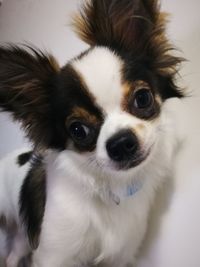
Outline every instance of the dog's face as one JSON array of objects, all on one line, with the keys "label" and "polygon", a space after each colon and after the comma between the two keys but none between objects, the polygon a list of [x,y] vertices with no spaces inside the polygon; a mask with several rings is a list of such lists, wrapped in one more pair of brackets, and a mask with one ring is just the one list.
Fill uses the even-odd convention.
[{"label": "dog's face", "polygon": [[164,19],[155,0],[138,1],[134,0],[121,1],[99,0],[93,0],[83,7],[81,14],[75,18],[75,27],[81,38],[91,46],[87,51],[76,58],[71,60],[67,65],[60,69],[53,57],[44,55],[32,49],[32,55],[20,48],[15,47],[7,48],[0,48],[0,105],[3,110],[11,111],[16,119],[21,120],[30,138],[36,146],[61,150],[71,150],[84,160],[92,156],[97,165],[103,168],[113,170],[126,170],[138,166],[150,156],[157,143],[160,125],[159,121],[164,101],[172,97],[182,97],[181,93],[174,84],[174,78],[176,66],[181,60],[169,54],[171,47],[164,36]]},{"label": "dog's face", "polygon": [[66,107],[65,124],[67,135],[66,149],[70,149],[80,154],[84,157],[89,155],[90,152],[99,165],[106,168],[117,169],[125,169],[134,167],[142,162],[148,157],[156,142],[159,124],[159,120],[162,104],[162,98],[159,92],[159,83],[153,73],[149,73],[145,68],[139,69],[139,66],[132,66],[121,57],[109,49],[102,47],[95,47],[76,59],[72,60],[68,65],[63,68],[59,76],[61,83],[60,89],[63,93],[65,103],[62,108]]}]

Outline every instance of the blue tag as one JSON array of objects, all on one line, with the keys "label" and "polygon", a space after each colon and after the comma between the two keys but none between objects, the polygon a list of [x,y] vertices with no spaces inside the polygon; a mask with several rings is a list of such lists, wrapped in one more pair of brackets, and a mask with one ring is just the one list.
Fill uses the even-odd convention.
[{"label": "blue tag", "polygon": [[141,188],[142,186],[141,182],[136,182],[133,184],[128,186],[127,189],[126,196],[128,197],[132,196],[138,192]]},{"label": "blue tag", "polygon": [[[122,196],[121,194],[116,194],[111,191],[109,191],[110,198],[118,205],[120,204],[121,200],[121,198],[124,198],[131,197],[135,195],[142,187],[142,183],[141,181],[137,181],[132,184],[128,186],[127,187],[125,191],[125,192],[122,193]],[[119,196],[121,195],[121,197]]]}]

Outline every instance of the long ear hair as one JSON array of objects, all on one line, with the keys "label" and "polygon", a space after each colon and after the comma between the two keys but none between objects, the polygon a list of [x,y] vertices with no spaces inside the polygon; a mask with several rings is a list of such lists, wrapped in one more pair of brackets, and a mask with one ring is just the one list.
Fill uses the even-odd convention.
[{"label": "long ear hair", "polygon": [[80,10],[79,14],[75,15],[72,23],[76,32],[82,40],[92,46],[96,45],[111,46],[115,46],[119,49],[131,49],[143,38],[151,31],[153,30],[158,20],[159,15],[157,1],[153,0],[91,0],[89,1],[85,1]]},{"label": "long ear hair", "polygon": [[59,67],[55,59],[50,55],[44,55],[41,51],[28,47],[26,49],[15,46],[11,46],[7,47],[0,47],[0,109],[3,111],[7,111],[12,113],[14,119],[21,121],[23,126],[24,127],[29,138],[37,145],[49,145],[52,138],[51,134],[52,132],[50,110],[50,102],[49,100],[54,83],[55,77],[59,71]]},{"label": "long ear hair", "polygon": [[148,68],[158,75],[169,81],[173,88],[171,87],[172,95],[181,97],[182,93],[177,89],[174,83],[174,78],[178,68],[183,59],[174,55],[173,52],[174,48],[167,39],[165,30],[166,20],[166,14],[160,11],[160,4],[158,0],[88,0],[82,6],[78,14],[73,17],[72,25],[80,38],[91,46],[99,45],[100,46],[106,46],[119,53],[127,56],[132,59],[139,58],[144,62]]}]

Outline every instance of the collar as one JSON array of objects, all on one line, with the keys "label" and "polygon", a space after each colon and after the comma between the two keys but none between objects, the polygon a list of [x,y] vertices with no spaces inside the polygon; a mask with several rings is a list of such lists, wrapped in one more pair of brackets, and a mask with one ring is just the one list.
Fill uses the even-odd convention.
[{"label": "collar", "polygon": [[122,199],[126,199],[132,197],[141,190],[143,184],[142,181],[136,181],[128,185],[127,186],[124,190],[120,190],[119,192],[115,193],[110,190],[109,192],[110,198],[111,200],[115,202],[116,205],[119,205]]}]

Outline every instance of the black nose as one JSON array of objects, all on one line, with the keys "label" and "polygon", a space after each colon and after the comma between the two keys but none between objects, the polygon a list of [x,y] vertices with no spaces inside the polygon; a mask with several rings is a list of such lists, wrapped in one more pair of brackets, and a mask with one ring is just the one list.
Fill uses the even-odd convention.
[{"label": "black nose", "polygon": [[131,130],[123,130],[113,136],[107,141],[106,146],[107,152],[110,158],[115,161],[119,162],[124,161],[132,160],[135,154],[138,149],[139,144],[138,143],[137,137],[133,134]]}]

